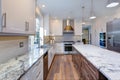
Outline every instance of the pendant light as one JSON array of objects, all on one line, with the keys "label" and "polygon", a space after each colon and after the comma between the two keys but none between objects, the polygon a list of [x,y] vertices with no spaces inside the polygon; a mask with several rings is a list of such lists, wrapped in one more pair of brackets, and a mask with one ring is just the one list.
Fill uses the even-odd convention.
[{"label": "pendant light", "polygon": [[119,5],[119,0],[108,0],[106,7],[108,8],[115,7]]},{"label": "pendant light", "polygon": [[82,10],[82,25],[86,24],[85,23],[84,16],[84,11],[85,7],[83,5]]},{"label": "pendant light", "polygon": [[93,0],[91,0],[91,8],[90,15],[89,19],[95,19],[96,18],[93,7]]}]

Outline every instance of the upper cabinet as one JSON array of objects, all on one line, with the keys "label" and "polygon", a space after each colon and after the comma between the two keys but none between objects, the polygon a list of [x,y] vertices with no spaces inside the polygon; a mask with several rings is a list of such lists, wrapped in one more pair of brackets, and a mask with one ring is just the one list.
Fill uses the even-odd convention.
[{"label": "upper cabinet", "polygon": [[56,36],[62,36],[63,34],[63,33],[62,20],[58,19],[54,19],[50,20],[50,33],[55,35]]},{"label": "upper cabinet", "polygon": [[0,0],[0,32],[1,30],[2,26],[1,28],[2,23],[1,22],[2,22],[1,19],[2,19],[1,12],[1,0]]},{"label": "upper cabinet", "polygon": [[2,4],[1,9],[1,23],[2,21],[0,28],[1,26],[0,30],[1,30],[0,32],[7,33],[17,33],[30,34],[34,34],[35,32],[35,0],[9,0],[11,1],[7,0],[1,0],[1,6]]}]

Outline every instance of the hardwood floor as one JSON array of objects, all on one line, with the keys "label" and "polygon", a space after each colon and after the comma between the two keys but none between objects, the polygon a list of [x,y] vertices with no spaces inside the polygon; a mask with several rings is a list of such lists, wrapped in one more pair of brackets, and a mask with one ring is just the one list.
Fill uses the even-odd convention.
[{"label": "hardwood floor", "polygon": [[72,55],[56,55],[53,62],[49,72],[46,80],[80,80],[79,76],[78,75],[77,70],[76,70],[72,61]]}]

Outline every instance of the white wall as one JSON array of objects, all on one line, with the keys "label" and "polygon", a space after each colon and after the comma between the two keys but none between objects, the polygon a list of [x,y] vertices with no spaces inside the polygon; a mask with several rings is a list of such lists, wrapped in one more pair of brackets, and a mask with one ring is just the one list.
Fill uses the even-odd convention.
[{"label": "white wall", "polygon": [[[19,55],[25,54],[28,50],[28,37],[10,37],[4,38],[6,37],[0,37],[0,64],[5,62],[12,58],[13,58]],[[24,47],[20,48],[19,45],[20,42],[23,42],[24,43]]]},{"label": "white wall", "polygon": [[[92,26],[92,44],[97,45],[95,46],[99,46],[99,33],[102,32],[106,32],[106,22],[113,20],[116,18],[120,18],[120,14],[119,11],[120,13],[120,8],[118,8],[113,14],[109,15],[110,14],[105,14],[105,16],[99,17],[97,17]],[[111,11],[112,11],[112,10],[111,9]]]},{"label": "white wall", "polygon": [[63,27],[62,23],[63,23],[61,19],[51,19],[50,22],[50,32],[56,36],[62,36],[63,34]]}]

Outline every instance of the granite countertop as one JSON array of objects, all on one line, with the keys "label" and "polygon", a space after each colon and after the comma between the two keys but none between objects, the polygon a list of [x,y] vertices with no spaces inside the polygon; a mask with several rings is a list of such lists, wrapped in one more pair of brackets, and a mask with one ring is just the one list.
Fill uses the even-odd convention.
[{"label": "granite countertop", "polygon": [[108,77],[108,80],[120,80],[120,53],[112,51],[105,49],[92,45],[80,45],[76,44],[72,46],[74,47],[88,60],[102,73],[104,74],[104,77],[105,75],[107,79]]},{"label": "granite countertop", "polygon": [[23,55],[19,56],[16,58],[14,58],[3,64],[0,64],[0,80],[16,80],[30,68],[35,62],[39,59],[48,51],[51,46],[43,48],[36,48],[31,50],[27,53],[26,53]]}]

